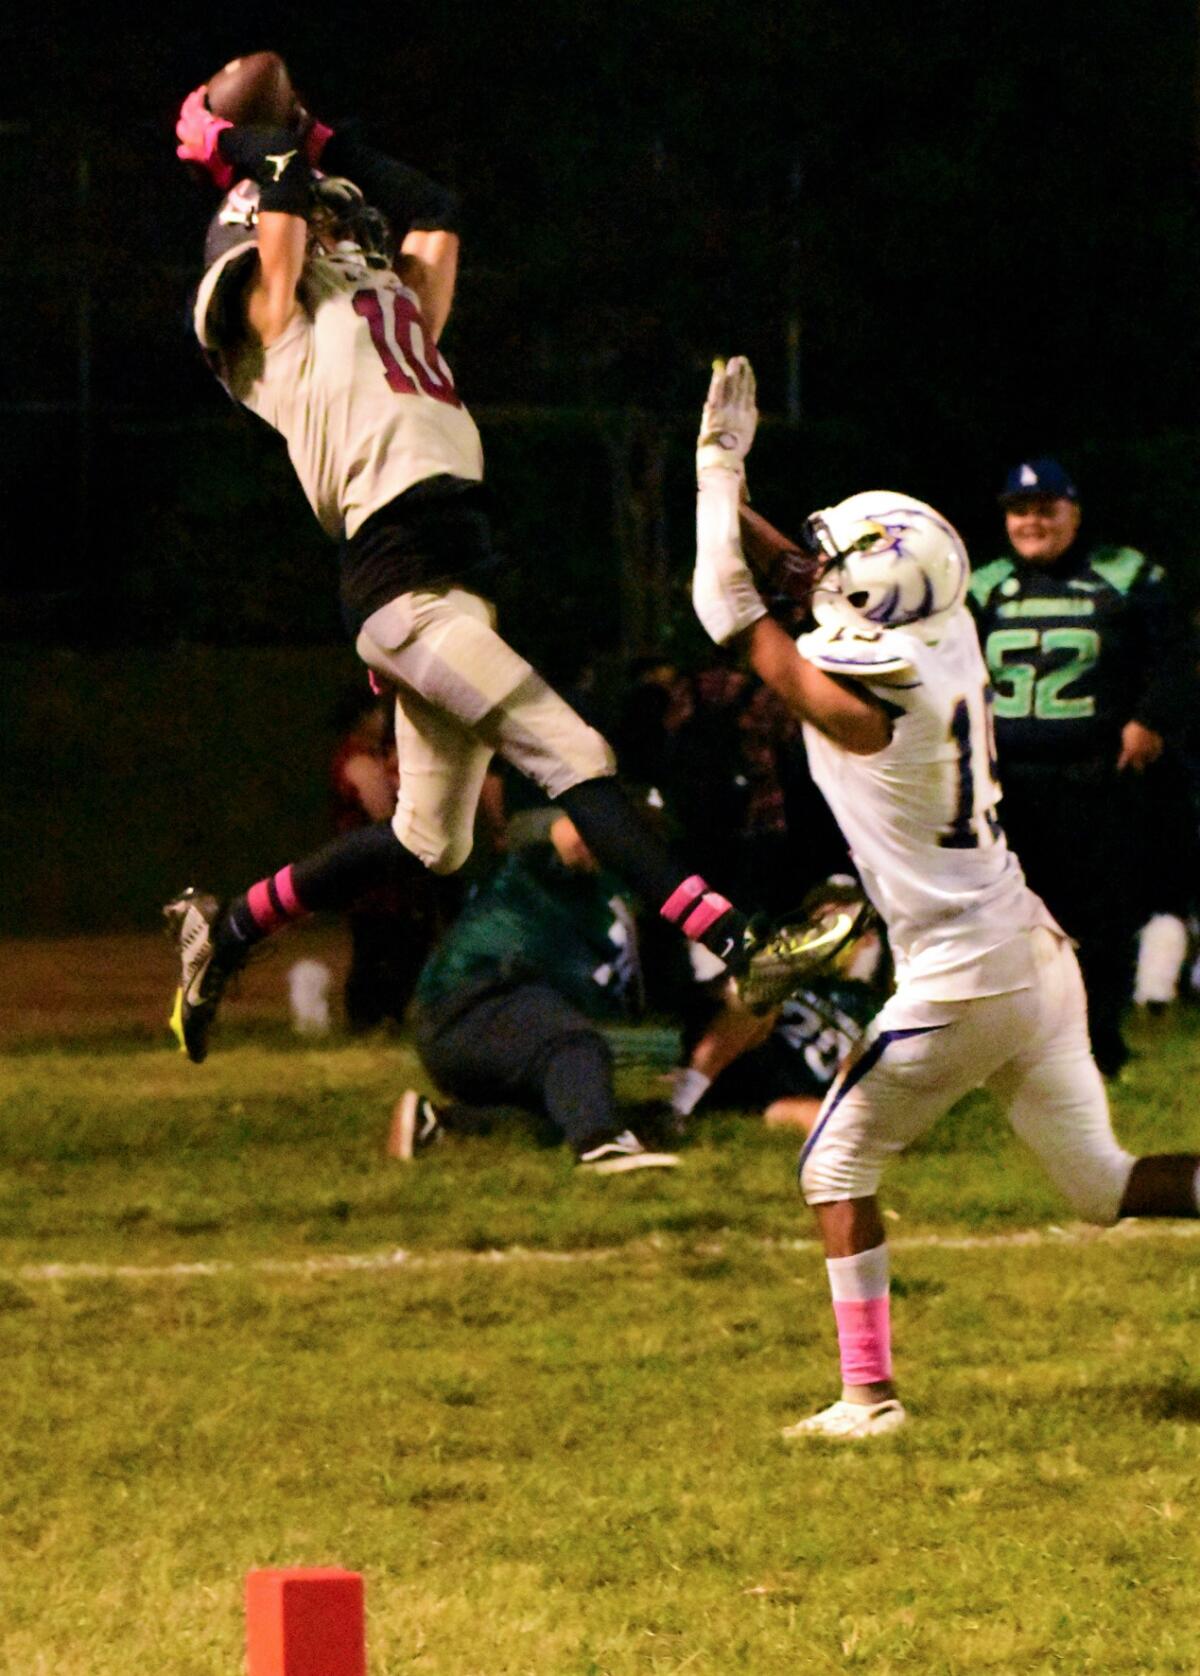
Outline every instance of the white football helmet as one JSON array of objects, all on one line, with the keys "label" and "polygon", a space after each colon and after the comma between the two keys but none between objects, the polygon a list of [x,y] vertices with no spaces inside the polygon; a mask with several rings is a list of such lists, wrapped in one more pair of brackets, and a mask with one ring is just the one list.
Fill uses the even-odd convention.
[{"label": "white football helmet", "polygon": [[964,543],[954,528],[929,505],[902,494],[878,490],[860,493],[810,516],[803,531],[806,545],[822,563],[812,596],[812,615],[824,626],[888,628],[937,626],[964,603],[970,567]]}]

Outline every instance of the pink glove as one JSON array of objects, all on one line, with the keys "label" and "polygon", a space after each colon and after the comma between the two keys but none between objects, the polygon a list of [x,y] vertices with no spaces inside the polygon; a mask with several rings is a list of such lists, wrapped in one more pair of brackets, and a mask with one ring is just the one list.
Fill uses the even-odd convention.
[{"label": "pink glove", "polygon": [[316,167],[326,145],[334,132],[331,128],[323,124],[317,119],[311,117],[309,126],[304,136],[303,145],[306,159],[311,166]]},{"label": "pink glove", "polygon": [[209,111],[206,98],[207,83],[189,93],[181,107],[175,130],[180,143],[175,154],[182,160],[199,163],[206,169],[216,186],[224,192],[233,183],[233,169],[220,154],[217,144],[221,131],[233,125]]}]

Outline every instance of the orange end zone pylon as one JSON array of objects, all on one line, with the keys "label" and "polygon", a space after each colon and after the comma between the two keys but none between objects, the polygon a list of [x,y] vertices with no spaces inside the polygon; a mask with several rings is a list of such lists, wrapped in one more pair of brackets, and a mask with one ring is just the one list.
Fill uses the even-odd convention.
[{"label": "orange end zone pylon", "polygon": [[366,1676],[363,1576],[334,1567],[286,1567],[251,1570],[246,1578],[247,1676]]}]

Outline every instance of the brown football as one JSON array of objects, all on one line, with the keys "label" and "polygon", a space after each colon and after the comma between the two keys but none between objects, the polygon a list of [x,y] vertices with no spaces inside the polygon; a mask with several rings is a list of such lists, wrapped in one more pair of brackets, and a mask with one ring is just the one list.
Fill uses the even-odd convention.
[{"label": "brown football", "polygon": [[208,83],[207,102],[214,114],[236,125],[285,126],[293,121],[299,108],[288,70],[282,58],[275,52],[258,52],[233,59],[212,77]]}]

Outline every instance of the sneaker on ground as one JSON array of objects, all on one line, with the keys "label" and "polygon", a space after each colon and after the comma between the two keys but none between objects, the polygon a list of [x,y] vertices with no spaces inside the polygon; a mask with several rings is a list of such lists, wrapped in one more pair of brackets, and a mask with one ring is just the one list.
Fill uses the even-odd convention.
[{"label": "sneaker on ground", "polygon": [[577,1167],[592,1174],[603,1175],[650,1168],[667,1168],[677,1166],[680,1160],[674,1153],[649,1151],[632,1131],[626,1130],[615,1136],[592,1145],[578,1154]]},{"label": "sneaker on ground", "polygon": [[736,981],[737,994],[752,1012],[765,1013],[780,1005],[812,975],[828,966],[859,932],[864,916],[862,910],[840,905],[799,923],[781,926],[772,931],[763,929],[754,921],[747,929],[749,962]]},{"label": "sneaker on ground", "polygon": [[861,1439],[894,1431],[906,1423],[907,1413],[898,1399],[888,1398],[873,1404],[862,1404],[839,1400],[817,1414],[783,1429],[781,1435],[786,1439],[822,1438],[845,1441]]},{"label": "sneaker on ground", "polygon": [[211,894],[189,887],[162,909],[168,930],[177,947],[180,959],[180,979],[169,1024],[182,1050],[196,1064],[207,1056],[209,1035],[218,1004],[227,984],[237,966],[216,963],[213,930],[221,914],[221,904]]},{"label": "sneaker on ground", "polygon": [[414,1089],[408,1089],[403,1093],[393,1109],[387,1144],[387,1155],[394,1159],[409,1160],[442,1138],[444,1131],[441,1124],[439,1111],[429,1097]]}]

